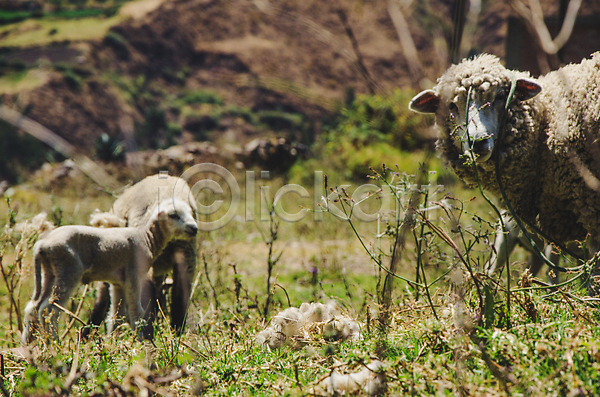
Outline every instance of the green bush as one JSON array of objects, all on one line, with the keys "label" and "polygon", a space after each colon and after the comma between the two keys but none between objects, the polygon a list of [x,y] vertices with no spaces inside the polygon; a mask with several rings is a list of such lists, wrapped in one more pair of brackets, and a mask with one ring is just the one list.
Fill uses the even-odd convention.
[{"label": "green bush", "polygon": [[277,131],[295,129],[302,129],[304,122],[304,118],[301,114],[289,113],[281,111],[261,111],[257,113],[259,122],[265,124],[273,130]]},{"label": "green bush", "polygon": [[196,90],[190,92],[182,98],[183,103],[191,105],[192,104],[199,104],[201,103],[208,104],[223,105],[223,100],[218,95],[209,91],[200,90]]},{"label": "green bush", "polygon": [[241,118],[245,121],[250,124],[257,124],[257,117],[255,113],[253,113],[251,109],[243,107],[232,105],[233,106],[228,106],[217,110],[213,115],[215,117],[219,119],[223,117],[237,117]]},{"label": "green bush", "polygon": [[29,11],[13,10],[0,10],[0,25],[10,24],[22,21],[31,17],[31,13]]},{"label": "green bush", "polygon": [[74,72],[70,69],[68,69],[63,72],[63,78],[66,84],[73,90],[78,90],[81,88],[82,84],[82,79]]},{"label": "green bush", "polygon": [[182,132],[182,127],[178,123],[172,122],[168,122],[167,125],[167,131],[170,135],[175,136],[180,136]]},{"label": "green bush", "polygon": [[95,143],[95,151],[96,157],[106,162],[123,160],[125,156],[125,147],[123,143],[118,138],[114,136],[110,136],[106,133],[102,133],[100,137],[98,137]]},{"label": "green bush", "polygon": [[369,167],[378,168],[383,163],[391,166],[397,164],[401,165],[409,157],[413,163],[415,158],[408,153],[422,147],[424,142],[419,136],[418,131],[426,127],[427,118],[408,110],[408,103],[414,94],[410,91],[397,90],[389,95],[359,95],[349,107],[341,110],[336,121],[330,123],[312,147],[313,158],[305,161],[300,161],[292,169],[289,175],[292,180],[307,182],[302,180],[302,176],[318,169],[322,170],[331,175],[335,174],[341,179],[364,180],[369,171]]},{"label": "green bush", "polygon": [[144,146],[156,149],[162,146],[161,141],[164,136],[165,129],[167,128],[167,124],[165,111],[155,106],[152,106],[146,110],[144,122],[136,128],[136,137],[140,143]]},{"label": "green bush", "polygon": [[396,89],[391,95],[359,95],[350,107],[342,110],[340,124],[330,131],[330,135],[340,135],[346,140],[350,140],[356,146],[362,146],[377,142],[385,141],[403,150],[412,150],[422,146],[423,142],[419,136],[418,131],[427,125],[427,119],[423,115],[408,111],[408,104],[414,93],[407,90]]},{"label": "green bush", "polygon": [[124,37],[117,33],[113,31],[109,31],[104,38],[103,41],[104,44],[112,48],[117,56],[121,59],[124,60],[128,59],[129,55],[130,55],[127,41]]}]

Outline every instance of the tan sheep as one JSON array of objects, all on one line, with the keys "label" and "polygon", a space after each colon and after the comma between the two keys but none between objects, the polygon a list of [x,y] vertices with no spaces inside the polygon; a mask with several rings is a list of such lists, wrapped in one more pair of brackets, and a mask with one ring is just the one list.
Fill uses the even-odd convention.
[{"label": "tan sheep", "polygon": [[197,233],[198,229],[196,221],[188,204],[178,199],[166,199],[151,213],[145,225],[137,227],[115,228],[97,228],[89,226],[71,225],[58,228],[49,233],[45,238],[38,241],[34,246],[35,286],[33,297],[25,309],[25,324],[21,342],[28,344],[32,339],[32,329],[40,322],[46,327],[45,316],[49,315],[52,334],[57,337],[58,310],[54,303],[63,307],[76,288],[82,283],[97,281],[106,281],[113,285],[113,303],[116,295],[125,294],[124,304],[131,327],[136,330],[139,338],[143,337],[141,330],[137,328],[138,322],[143,317],[141,282],[147,275],[151,265],[172,239],[192,239]]},{"label": "tan sheep", "polygon": [[[197,257],[197,239],[176,239],[168,243],[163,252],[152,262],[153,282],[147,282],[144,286],[144,305],[146,309],[148,323],[151,328],[153,314],[156,308],[154,295],[161,289],[167,275],[172,272],[173,285],[171,289],[171,307],[170,314],[172,327],[179,332],[183,330],[190,298],[192,281],[195,273]],[[122,223],[129,227],[142,225],[146,223],[151,213],[158,205],[161,199],[168,197],[173,197],[184,201],[189,204],[195,219],[197,208],[195,200],[187,183],[184,179],[166,175],[157,174],[148,177],[128,188],[124,192],[114,203],[110,211],[106,213],[96,213],[91,216],[90,225],[100,227],[108,225],[116,226]],[[106,283],[99,287],[96,301],[90,319],[90,325],[99,326],[105,318],[108,310],[110,297]],[[108,324],[110,332],[114,324],[111,320]],[[159,296],[160,301],[165,302],[164,296]],[[89,333],[89,329],[84,331],[84,337]],[[150,327],[147,333],[153,332]]]}]

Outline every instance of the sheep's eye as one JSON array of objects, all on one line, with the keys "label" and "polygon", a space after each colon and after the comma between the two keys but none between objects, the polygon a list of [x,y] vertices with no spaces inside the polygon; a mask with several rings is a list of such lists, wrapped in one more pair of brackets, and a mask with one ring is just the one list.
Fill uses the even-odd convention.
[{"label": "sheep's eye", "polygon": [[178,219],[180,218],[178,214],[179,213],[170,213],[169,216],[169,218],[174,219]]},{"label": "sheep's eye", "polygon": [[453,102],[452,101],[449,105],[449,111],[452,113],[454,113],[458,114],[458,109],[457,105]]}]

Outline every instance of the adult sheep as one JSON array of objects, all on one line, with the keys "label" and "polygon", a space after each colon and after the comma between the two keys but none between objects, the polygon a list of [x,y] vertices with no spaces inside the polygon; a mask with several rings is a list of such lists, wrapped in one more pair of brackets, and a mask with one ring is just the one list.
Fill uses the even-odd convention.
[{"label": "adult sheep", "polygon": [[[151,302],[144,302],[149,323],[152,323],[156,291],[160,291],[167,275],[172,272],[173,284],[171,288],[170,310],[171,326],[178,332],[182,332],[185,325],[186,315],[190,299],[191,287],[196,268],[197,256],[197,239],[177,239],[170,242],[152,264],[152,268],[154,283],[148,283],[144,286],[145,290],[144,296]],[[196,202],[186,181],[181,178],[158,174],[149,176],[125,190],[121,196],[116,200],[108,213],[99,213],[92,215],[90,225],[100,227],[106,223],[114,225],[115,220],[122,220],[125,226],[133,227],[145,224],[161,200],[168,197],[180,199],[189,204],[194,218],[198,217]],[[90,324],[97,326],[105,319],[108,311],[110,297],[107,284],[103,284],[99,288],[96,301],[90,319]],[[89,333],[89,328],[84,331],[84,337]],[[113,324],[109,321],[109,332]],[[162,295],[160,300],[164,302]]]},{"label": "adult sheep", "polygon": [[[425,113],[435,113],[438,132],[437,148],[458,176],[471,186],[478,184],[474,168],[467,159],[473,158],[482,187],[500,198],[501,192],[496,176],[495,159],[498,155],[501,182],[507,198],[520,218],[532,225],[536,224],[545,235],[559,243],[585,239],[588,232],[595,251],[600,245],[600,192],[598,188],[600,176],[599,156],[600,120],[600,53],[594,53],[591,59],[585,59],[579,64],[570,64],[536,79],[532,78],[526,73],[506,69],[495,56],[484,54],[452,66],[441,76],[433,89],[421,92],[410,101],[409,110]],[[514,81],[514,94],[503,119],[506,102],[511,88]]]}]

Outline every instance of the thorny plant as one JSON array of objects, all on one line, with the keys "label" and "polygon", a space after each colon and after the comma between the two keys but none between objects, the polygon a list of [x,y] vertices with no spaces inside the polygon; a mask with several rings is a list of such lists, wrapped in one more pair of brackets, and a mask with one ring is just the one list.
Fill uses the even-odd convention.
[{"label": "thorny plant", "polygon": [[[422,164],[416,177],[383,166],[383,171],[380,173],[372,169],[373,174],[369,177],[384,185],[379,191],[356,201],[351,198],[345,188],[330,188],[331,194],[325,199],[323,204],[325,211],[346,221],[373,262],[379,267],[379,277],[377,288],[377,296],[380,307],[379,322],[381,334],[384,338],[389,326],[389,314],[392,304],[393,281],[402,281],[412,288],[417,299],[423,293],[436,320],[438,316],[433,300],[431,288],[457,267],[443,248],[444,244],[450,247],[453,255],[459,259],[472,280],[476,278],[475,259],[472,258],[475,245],[487,239],[489,234],[485,231],[473,231],[461,228],[459,220],[464,212],[462,204],[458,207],[452,205],[452,201],[459,201],[447,195],[443,196],[440,201],[432,201],[444,193],[444,188],[435,186],[427,180],[426,164]],[[376,246],[369,245],[357,230],[353,214],[356,208],[367,200],[382,195],[392,196],[396,209],[387,214],[380,214],[377,224]],[[400,259],[410,255],[406,249],[407,241],[413,235],[416,256],[415,280],[411,280],[399,274]],[[447,267],[431,281],[427,280],[426,263],[430,257],[435,257],[439,263],[445,262]],[[447,217],[442,226],[434,224],[429,218],[432,210],[441,210]],[[462,250],[449,236],[454,233],[459,233],[463,246]],[[330,206],[339,204],[344,216],[340,217]],[[383,248],[383,240],[388,240],[388,248]],[[383,224],[387,225],[385,231],[380,230]],[[477,293],[481,300],[482,294],[478,288]],[[473,240],[464,237],[467,233]],[[482,223],[481,218],[473,216]],[[458,215],[453,214],[458,209]],[[384,262],[389,261],[389,266]]]},{"label": "thorny plant", "polygon": [[[33,247],[41,231],[34,228],[28,228],[26,222],[19,237],[15,237],[16,234],[14,228],[16,224],[16,218],[17,214],[11,207],[9,198],[7,196],[6,200],[8,207],[8,223],[0,233],[0,240],[3,244],[0,248],[0,269],[8,294],[10,304],[9,315],[9,319],[10,329],[13,330],[13,322],[19,331],[23,331],[23,322],[21,310],[20,294],[23,280],[23,260],[27,254]],[[5,265],[3,262],[8,246],[12,246],[14,250],[14,259]]]},{"label": "thorny plant", "polygon": [[283,251],[276,253],[275,250],[275,242],[278,238],[278,234],[279,224],[276,215],[275,209],[278,204],[277,202],[269,203],[266,196],[264,196],[268,210],[268,219],[267,217],[268,227],[266,231],[259,226],[257,226],[265,243],[268,247],[267,264],[267,280],[266,284],[267,288],[266,292],[267,294],[263,308],[263,318],[265,322],[267,322],[273,293],[272,289],[277,285],[278,285],[276,281],[272,282],[272,274],[274,268],[281,258]]}]

